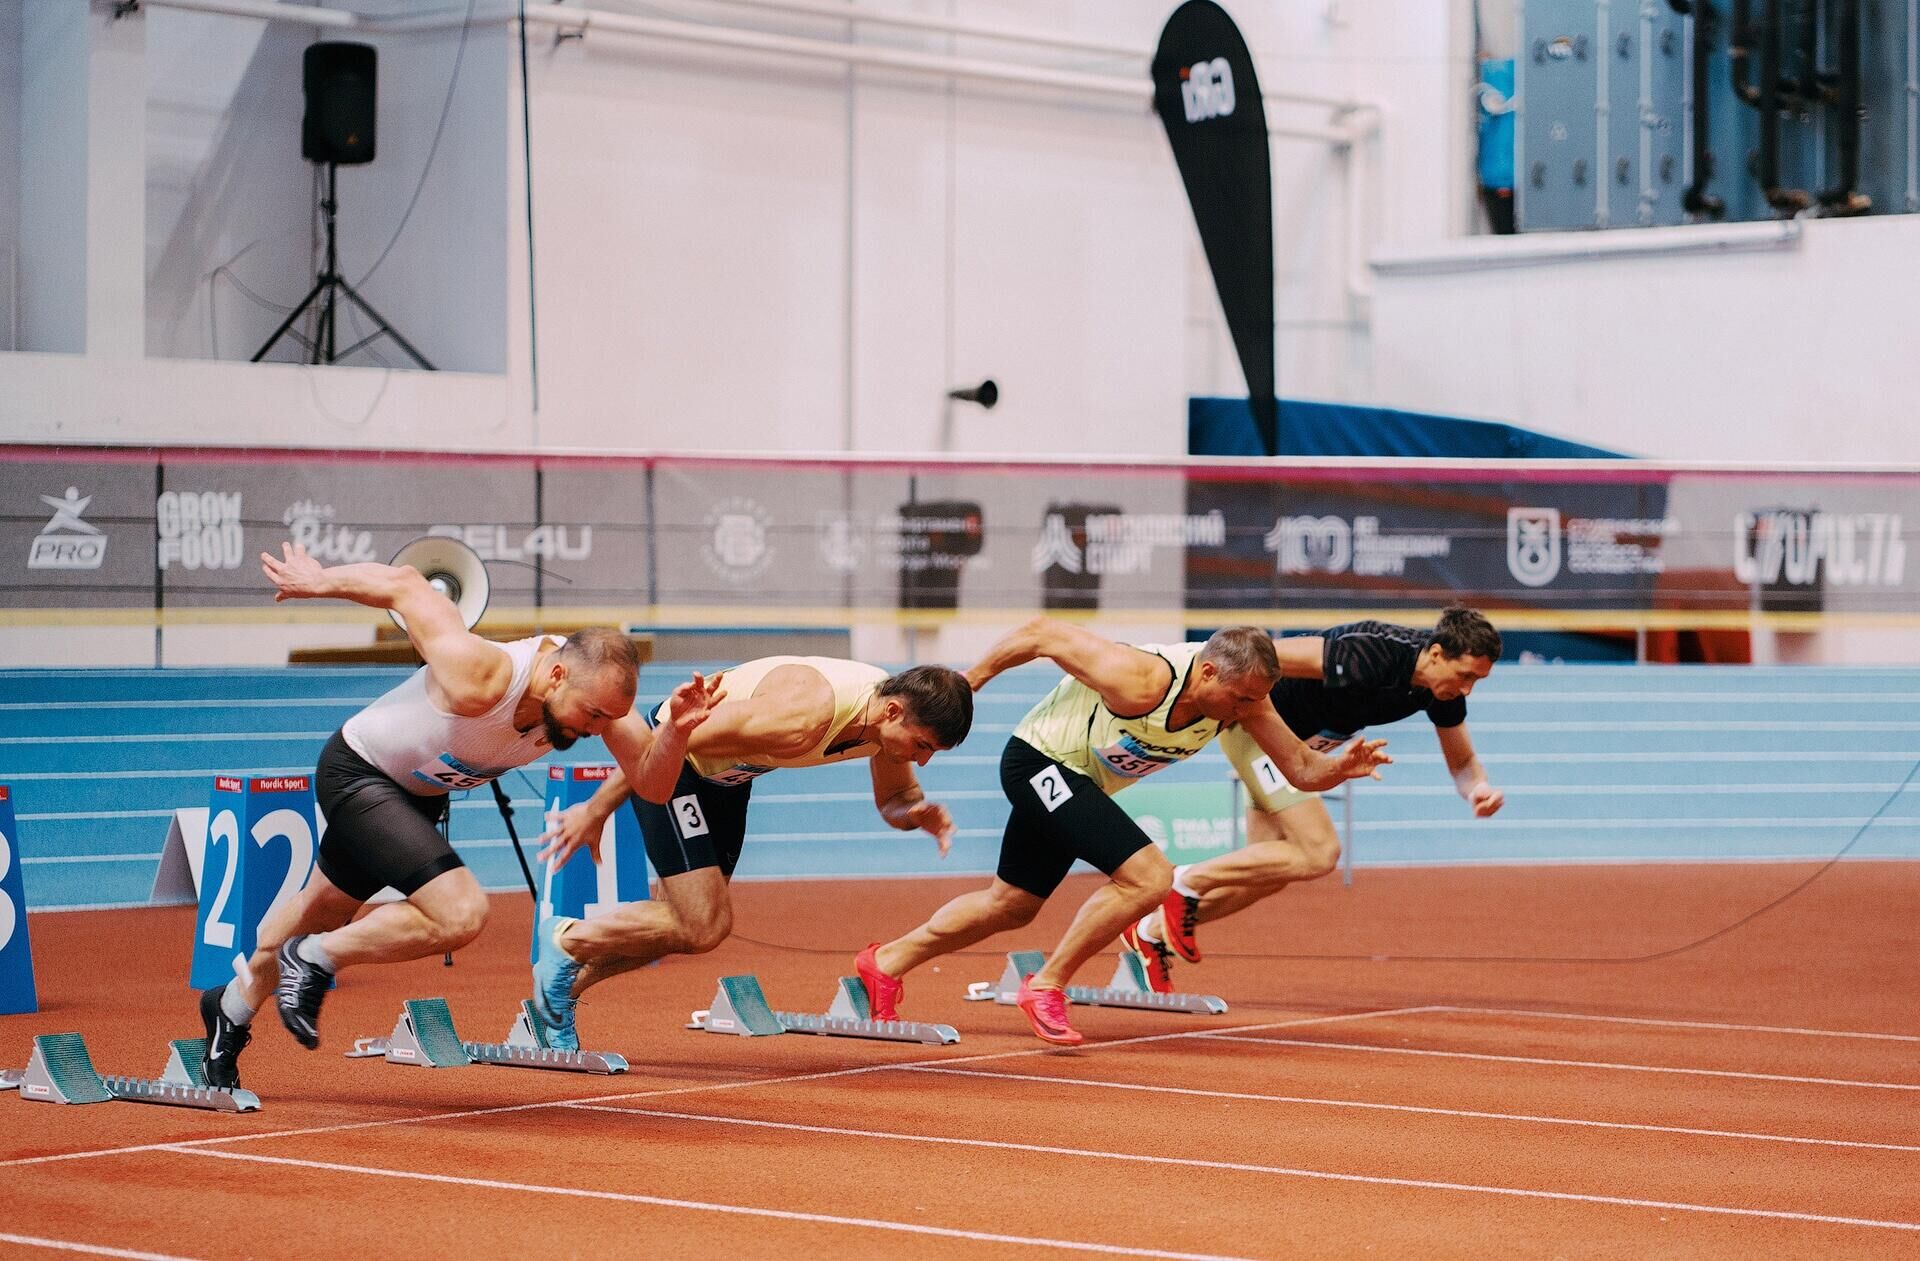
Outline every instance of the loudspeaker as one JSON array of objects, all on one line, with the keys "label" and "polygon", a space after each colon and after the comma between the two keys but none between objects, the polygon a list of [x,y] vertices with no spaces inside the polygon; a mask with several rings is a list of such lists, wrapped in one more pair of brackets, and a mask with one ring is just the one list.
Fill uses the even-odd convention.
[{"label": "loudspeaker", "polygon": [[[490,583],[483,560],[473,549],[457,539],[438,535],[419,538],[403,546],[392,559],[392,565],[412,567],[419,571],[433,587],[454,604],[465,626],[470,630],[480,619],[488,602]],[[389,615],[402,630],[407,627],[398,611],[389,610]]]},{"label": "loudspeaker", "polygon": [[376,79],[376,49],[370,45],[347,42],[318,42],[306,47],[303,58],[303,81],[305,104],[302,126],[302,155],[311,162],[354,165],[372,162],[375,154]]},{"label": "loudspeaker", "polygon": [[948,391],[947,397],[959,401],[975,402],[985,409],[991,410],[998,402],[999,392],[995,381],[989,378],[976,387],[958,388]]}]

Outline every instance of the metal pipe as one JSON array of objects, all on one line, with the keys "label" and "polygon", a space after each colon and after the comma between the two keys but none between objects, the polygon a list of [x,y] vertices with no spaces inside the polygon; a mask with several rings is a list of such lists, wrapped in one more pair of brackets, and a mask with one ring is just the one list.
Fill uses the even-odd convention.
[{"label": "metal pipe", "polygon": [[[878,11],[832,0],[702,0],[706,3],[823,17],[843,21],[1006,42],[1146,62],[1151,60],[1152,50],[1107,44],[1029,28],[1010,28],[953,19]],[[1324,106],[1336,110],[1359,110],[1373,107],[1373,102],[1306,92],[1280,90],[1262,92],[1263,99],[1274,102]],[[554,7],[564,12],[564,1]]]},{"label": "metal pipe", "polygon": [[1609,201],[1610,176],[1608,158],[1611,137],[1610,128],[1610,60],[1609,18],[1610,0],[1597,0],[1596,7],[1594,46],[1596,62],[1595,149],[1592,175],[1595,201],[1593,219],[1597,227],[1605,228],[1610,224]]},{"label": "metal pipe", "polygon": [[1466,238],[1437,248],[1375,256],[1369,264],[1377,276],[1422,276],[1613,258],[1756,251],[1796,247],[1802,236],[1801,222],[1791,219],[1719,225],[1695,225],[1649,228],[1631,233],[1536,233],[1519,236]]},{"label": "metal pipe", "polygon": [[1859,0],[1837,0],[1840,7],[1838,39],[1837,78],[1832,94],[1832,103],[1838,115],[1839,179],[1837,185],[1823,192],[1820,199],[1829,213],[1839,215],[1866,214],[1872,207],[1871,198],[1859,191],[1859,155],[1862,114],[1860,57],[1861,41]]},{"label": "metal pipe", "polygon": [[1687,186],[1683,195],[1683,209],[1690,214],[1718,219],[1724,212],[1724,201],[1706,192],[1714,174],[1714,159],[1709,145],[1710,119],[1708,72],[1711,43],[1718,33],[1718,12],[1710,0],[1698,0],[1687,24],[1690,72],[1685,79],[1690,107]]},{"label": "metal pipe", "polygon": [[287,21],[303,25],[341,29],[372,29],[367,20],[347,11],[276,2],[272,0],[144,0],[144,7],[165,7],[238,17],[275,21]]},{"label": "metal pipe", "polygon": [[[1150,79],[1023,66],[979,58],[962,58],[897,49],[871,47],[679,20],[651,18],[562,5],[528,8],[526,21],[576,35],[599,30],[685,43],[1001,83],[1049,88],[1151,103],[1153,90]],[[461,26],[462,18],[377,18],[268,0],[144,0],[146,6],[288,22],[372,33],[420,33]],[[1359,117],[1378,114],[1378,106],[1368,102],[1281,91],[1263,93],[1263,99],[1284,103],[1321,105]],[[1352,131],[1342,126],[1270,125],[1269,133],[1284,138],[1316,141],[1340,147],[1352,142]],[[505,12],[475,22],[490,25],[514,20]]]},{"label": "metal pipe", "polygon": [[1765,26],[1761,34],[1761,57],[1758,107],[1760,118],[1758,178],[1768,204],[1776,210],[1798,212],[1812,204],[1812,196],[1803,190],[1783,186],[1780,161],[1785,29],[1786,17],[1782,0],[1766,0]]},{"label": "metal pipe", "polygon": [[1650,0],[1644,0],[1640,13],[1638,141],[1640,178],[1639,221],[1642,226],[1652,223],[1657,192],[1654,182],[1653,155],[1654,130],[1661,121],[1655,111],[1653,95],[1653,62],[1655,51],[1653,20],[1654,9]]},{"label": "metal pipe", "polygon": [[1342,876],[1343,886],[1351,887],[1353,880],[1353,867],[1355,843],[1354,790],[1354,782],[1350,779],[1343,784],[1343,798],[1344,832],[1342,847]]},{"label": "metal pipe", "polygon": [[[889,27],[1017,43],[1120,58],[1136,58],[1144,62],[1152,56],[1148,50],[1100,43],[1032,29],[1018,29],[905,13],[880,12],[849,3],[835,3],[830,0],[706,0],[728,6],[802,14]],[[1330,98],[1313,98],[1315,103],[1343,104]]]},{"label": "metal pipe", "polygon": [[1906,8],[1906,28],[1905,133],[1906,167],[1905,207],[1908,212],[1920,211],[1920,0],[1908,0]]}]

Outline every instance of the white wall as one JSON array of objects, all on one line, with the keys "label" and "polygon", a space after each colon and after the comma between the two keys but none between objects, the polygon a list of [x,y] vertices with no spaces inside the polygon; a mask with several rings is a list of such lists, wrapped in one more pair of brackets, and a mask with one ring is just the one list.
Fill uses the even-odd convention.
[{"label": "white wall", "polygon": [[22,77],[21,48],[21,8],[16,5],[0,5],[0,350],[17,350],[16,271],[19,255],[20,209],[20,119]]},{"label": "white wall", "polygon": [[19,199],[21,349],[80,354],[86,348],[87,291],[88,70],[89,12],[79,0],[24,5],[20,10]]},{"label": "white wall", "polygon": [[[112,120],[94,169],[145,171],[145,355],[77,365],[0,359],[0,438],[55,431],[67,439],[409,445],[994,451],[1012,448],[1171,454],[1184,450],[1186,397],[1240,381],[1161,127],[1144,102],[973,83],[636,39],[605,30],[557,45],[538,27],[531,44],[540,393],[535,413],[528,332],[516,49],[495,0],[484,0],[466,50],[456,103],[420,208],[367,295],[444,367],[503,374],[477,411],[471,387],[340,367],[265,378],[249,367],[165,368],[158,359],[245,358],[277,320],[230,281],[286,307],[312,276],[306,167],[291,155],[298,117],[297,56],[311,29],[149,7],[118,25],[145,29],[146,117]],[[1347,291],[1339,159],[1321,142],[1277,141],[1283,379],[1288,390],[1340,395],[1365,380],[1366,335]],[[1346,94],[1391,65],[1391,109],[1421,120],[1420,95],[1445,63],[1444,51],[1420,51],[1447,23],[1411,0],[1366,14],[1314,0],[1247,14],[1248,35],[1272,84]],[[353,279],[391,235],[425,157],[458,36],[445,32],[374,37],[383,54],[380,159],[342,176],[344,270]],[[1168,9],[1162,0],[924,0],[895,6],[1151,49]],[[1144,78],[1144,59],[1070,53],[868,27],[862,43]],[[1447,150],[1417,124],[1400,140],[1390,128],[1379,160],[1443,164]],[[945,391],[992,375],[1003,389],[996,411],[945,405]],[[725,13],[804,37],[844,38],[844,22],[762,18]],[[1325,107],[1275,106],[1273,121],[1326,125]],[[1387,217],[1433,231],[1446,212],[1400,208]]]},{"label": "white wall", "polygon": [[[247,355],[275,318],[208,273],[243,249],[232,275],[283,305],[302,293],[312,268],[306,165],[295,158],[297,52],[310,30],[149,7],[117,24],[96,4],[86,22],[93,62],[143,64],[144,116],[120,118],[119,74],[92,69],[86,122],[54,143],[44,129],[21,127],[22,234],[48,237],[33,266],[73,270],[76,221],[122,208],[130,169],[145,186],[144,355],[0,356],[0,438],[407,445],[894,450],[1179,452],[1187,395],[1242,389],[1164,136],[1144,104],[697,48],[603,31],[555,45],[543,27],[532,42],[541,406],[533,410],[515,46],[496,0],[482,0],[442,146],[408,232],[368,288],[369,298],[455,372],[424,380],[376,369],[280,370],[194,361]],[[1294,0],[1236,7],[1267,87],[1364,98],[1382,106],[1381,136],[1345,156],[1317,142],[1274,140],[1280,372],[1283,392],[1501,419],[1656,456],[1806,456],[1809,417],[1821,424],[1823,457],[1920,459],[1900,408],[1912,385],[1885,340],[1910,322],[1916,221],[1813,222],[1800,248],[1783,254],[1616,260],[1378,278],[1348,252],[1349,223],[1362,220],[1366,248],[1405,252],[1473,229],[1467,0]],[[380,161],[343,174],[346,271],[355,277],[392,235],[424,163],[459,34],[383,35]],[[1163,0],[875,0],[873,4],[1054,31],[1149,49],[1169,6]],[[864,27],[861,42],[1107,73],[1139,73],[1139,62]],[[990,375],[1004,388],[999,410],[944,406],[945,389]],[[73,92],[73,0],[25,10],[66,16],[65,78],[42,72],[40,93]],[[842,38],[843,22],[711,14],[809,37]],[[123,298],[124,269],[44,294]],[[1273,103],[1274,124],[1326,125],[1326,109]],[[34,210],[46,180],[65,181],[61,216]],[[99,249],[123,248],[122,234],[93,225]],[[1348,204],[1348,168],[1364,175],[1362,200]],[[81,194],[72,155],[92,143]]]},{"label": "white wall", "polygon": [[[1381,278],[1375,306],[1376,376],[1380,401],[1395,406],[1506,420],[1634,454],[1680,459],[1920,462],[1920,430],[1913,425],[1913,399],[1920,394],[1920,366],[1906,351],[1904,335],[1920,321],[1920,217],[1807,221],[1797,246],[1767,251],[1574,261]],[[1711,235],[1711,227],[1677,230]]]},{"label": "white wall", "polygon": [[[146,13],[146,353],[150,356],[246,360],[307,292],[319,271],[322,241],[316,209],[325,170],[301,158],[302,53],[318,37],[372,43],[379,59],[375,161],[339,169],[339,266],[368,302],[440,369],[503,372],[506,360],[507,27],[477,24],[462,43],[459,29],[403,35],[338,34],[296,24],[156,8]],[[335,342],[342,351],[374,328],[363,313],[343,306]],[[359,366],[410,361],[384,338],[347,361]],[[270,355],[276,361],[296,361],[302,352],[288,339]],[[433,145],[444,107],[447,123]]]}]

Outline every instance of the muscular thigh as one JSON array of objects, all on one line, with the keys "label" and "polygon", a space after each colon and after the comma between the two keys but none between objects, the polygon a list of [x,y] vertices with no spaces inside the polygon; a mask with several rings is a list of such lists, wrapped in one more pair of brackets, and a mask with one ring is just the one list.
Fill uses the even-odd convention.
[{"label": "muscular thigh", "polygon": [[1327,808],[1316,794],[1288,808],[1276,812],[1248,811],[1248,844],[1283,843],[1307,854],[1322,858],[1337,855],[1339,847],[1338,836]]},{"label": "muscular thigh", "polygon": [[357,757],[337,734],[323,752],[315,777],[316,797],[328,824],[317,855],[321,872],[343,893],[362,903],[388,885],[409,896],[442,873],[465,866],[437,825],[448,804],[444,796],[423,797],[407,791]]}]

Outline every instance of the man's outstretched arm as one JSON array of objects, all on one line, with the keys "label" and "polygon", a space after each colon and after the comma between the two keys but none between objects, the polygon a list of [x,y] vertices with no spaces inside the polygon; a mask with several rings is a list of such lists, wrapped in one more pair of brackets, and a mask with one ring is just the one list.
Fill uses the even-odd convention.
[{"label": "man's outstretched arm", "polygon": [[276,589],[275,602],[297,599],[337,598],[398,613],[404,620],[408,635],[452,712],[466,717],[484,713],[502,698],[513,674],[506,651],[469,631],[453,603],[429,585],[418,569],[371,562],[323,567],[298,543],[283,544],[280,559],[263,552],[260,557],[263,570]]},{"label": "man's outstretched arm", "polygon": [[966,675],[975,692],[1004,670],[1045,657],[1097,692],[1110,710],[1119,715],[1136,715],[1150,710],[1164,695],[1173,678],[1170,665],[1151,653],[1112,641],[1080,627],[1043,616],[1032,619],[993,644]]}]

